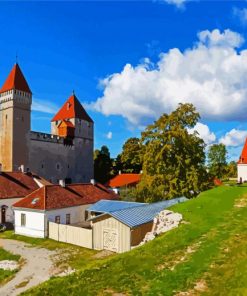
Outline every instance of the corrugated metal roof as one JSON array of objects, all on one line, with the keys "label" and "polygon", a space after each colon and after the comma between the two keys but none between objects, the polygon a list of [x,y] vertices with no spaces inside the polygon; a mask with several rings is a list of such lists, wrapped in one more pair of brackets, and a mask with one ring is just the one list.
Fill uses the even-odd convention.
[{"label": "corrugated metal roof", "polygon": [[[188,199],[184,197],[179,197],[181,198],[175,198],[175,199],[158,202],[150,204],[144,204],[137,206],[136,206],[129,208],[122,209],[110,212],[108,212],[111,216],[115,218],[124,224],[132,228],[152,221],[157,214],[166,208],[181,202],[184,202]],[[97,219],[97,217],[96,217],[91,220]]]},{"label": "corrugated metal roof", "polygon": [[106,200],[101,200],[91,206],[86,210],[94,212],[108,213],[134,207],[146,205],[145,203],[131,202],[120,201]]}]

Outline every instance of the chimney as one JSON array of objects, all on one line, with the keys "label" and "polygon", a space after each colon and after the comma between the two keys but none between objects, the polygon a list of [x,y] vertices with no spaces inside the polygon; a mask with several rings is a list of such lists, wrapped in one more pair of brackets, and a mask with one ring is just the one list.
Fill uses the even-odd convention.
[{"label": "chimney", "polygon": [[62,179],[60,180],[59,181],[59,185],[64,188],[65,188],[65,184],[66,186],[65,181],[66,180]]},{"label": "chimney", "polygon": [[91,179],[90,182],[92,185],[96,185],[96,183],[95,179]]},{"label": "chimney", "polygon": [[23,174],[25,171],[25,166],[22,164],[20,167],[20,170]]},{"label": "chimney", "polygon": [[121,170],[119,170],[119,175],[121,175]]}]

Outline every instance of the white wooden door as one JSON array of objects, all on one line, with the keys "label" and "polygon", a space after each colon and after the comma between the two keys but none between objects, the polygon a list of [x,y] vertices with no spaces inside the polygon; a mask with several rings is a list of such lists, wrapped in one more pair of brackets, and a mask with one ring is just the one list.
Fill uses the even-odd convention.
[{"label": "white wooden door", "polygon": [[103,232],[103,248],[107,250],[113,251],[114,252],[118,252],[118,235],[116,230],[112,229],[104,229]]}]

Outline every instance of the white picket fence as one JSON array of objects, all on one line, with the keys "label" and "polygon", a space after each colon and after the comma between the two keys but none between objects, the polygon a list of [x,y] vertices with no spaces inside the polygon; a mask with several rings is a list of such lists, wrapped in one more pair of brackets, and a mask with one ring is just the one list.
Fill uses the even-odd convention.
[{"label": "white picket fence", "polygon": [[88,229],[69,225],[57,224],[58,223],[49,222],[49,238],[62,242],[66,242],[67,243],[72,244],[91,249],[93,248],[93,244],[92,229]]}]

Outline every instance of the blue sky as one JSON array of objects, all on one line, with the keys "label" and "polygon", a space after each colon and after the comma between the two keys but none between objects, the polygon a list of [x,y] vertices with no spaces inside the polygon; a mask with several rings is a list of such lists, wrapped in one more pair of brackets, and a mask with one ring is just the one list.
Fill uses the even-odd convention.
[{"label": "blue sky", "polygon": [[[26,77],[33,92],[34,108],[32,115],[32,130],[50,132],[50,120],[54,113],[74,90],[95,122],[95,149],[105,144],[110,148],[112,156],[116,156],[127,138],[140,135],[143,126],[150,123],[162,113],[171,111],[176,104],[175,94],[184,102],[189,95],[202,114],[201,125],[197,129],[209,144],[220,141],[227,144],[231,160],[238,158],[244,139],[247,134],[247,95],[247,89],[247,61],[245,57],[247,14],[247,3],[233,1],[205,2],[198,1],[160,0],[162,1],[56,2],[0,2],[1,15],[0,22],[1,41],[0,52],[0,82],[2,84],[15,61],[16,51],[18,55],[18,61]],[[190,67],[191,62],[197,59],[198,53],[203,56],[201,61]],[[231,85],[226,90],[218,91],[230,81]],[[220,66],[214,66],[227,52],[225,59],[219,61]],[[197,85],[198,81],[205,86],[201,88]],[[222,64],[226,65],[223,70],[219,68]],[[170,68],[168,73],[164,67]],[[171,52],[175,47],[177,51]]]}]

